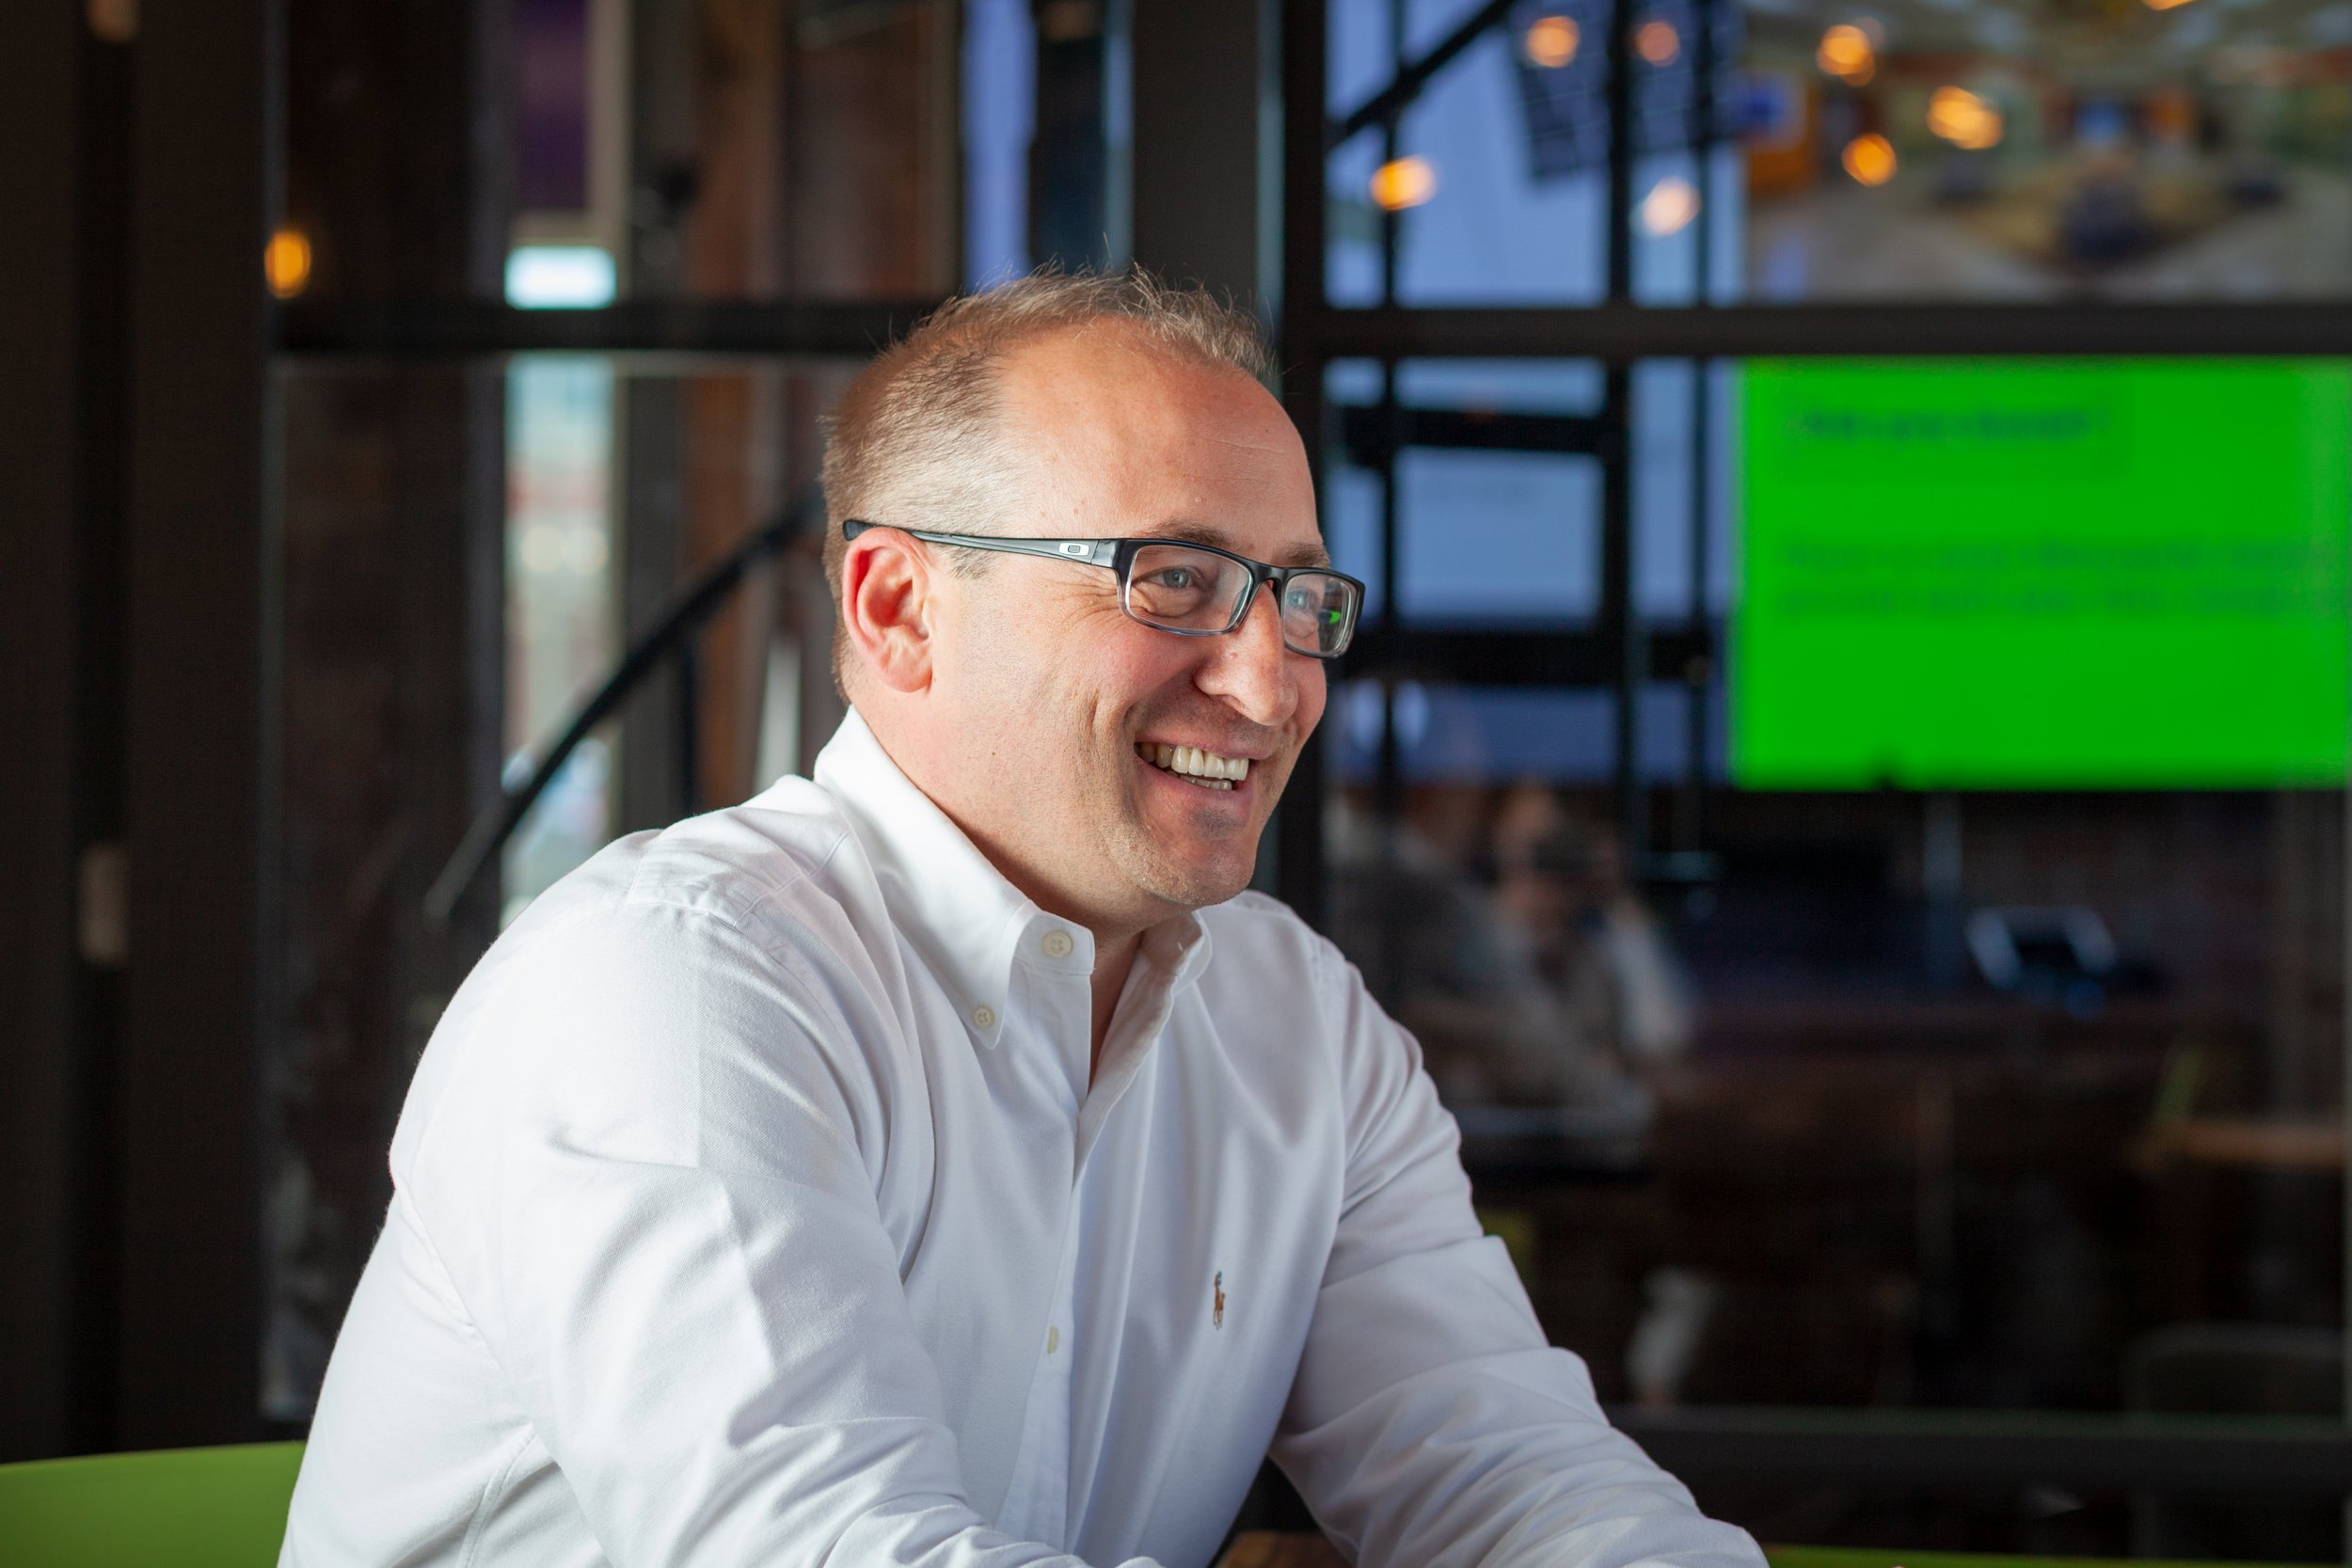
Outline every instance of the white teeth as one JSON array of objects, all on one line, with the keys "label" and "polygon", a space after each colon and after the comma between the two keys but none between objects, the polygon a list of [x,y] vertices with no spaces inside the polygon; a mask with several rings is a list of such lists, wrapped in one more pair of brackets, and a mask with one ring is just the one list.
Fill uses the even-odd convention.
[{"label": "white teeth", "polygon": [[1194,747],[1158,743],[1138,743],[1136,749],[1139,755],[1160,767],[1210,787],[1229,790],[1237,783],[1247,778],[1249,763],[1248,758],[1228,757]]}]

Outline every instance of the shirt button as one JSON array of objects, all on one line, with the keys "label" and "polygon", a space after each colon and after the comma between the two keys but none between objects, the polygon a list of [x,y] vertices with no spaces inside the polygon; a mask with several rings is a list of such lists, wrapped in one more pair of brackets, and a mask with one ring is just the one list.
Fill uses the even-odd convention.
[{"label": "shirt button", "polygon": [[1057,1327],[1049,1327],[1045,1347],[1047,1354],[1055,1354],[1058,1349],[1059,1337]]},{"label": "shirt button", "polygon": [[973,1022],[977,1027],[984,1030],[993,1028],[996,1022],[996,1013],[993,1007],[984,1005],[976,1007],[972,1014]]},{"label": "shirt button", "polygon": [[1067,932],[1057,929],[1046,933],[1042,939],[1042,948],[1047,957],[1057,959],[1068,957],[1073,949],[1073,940]]}]

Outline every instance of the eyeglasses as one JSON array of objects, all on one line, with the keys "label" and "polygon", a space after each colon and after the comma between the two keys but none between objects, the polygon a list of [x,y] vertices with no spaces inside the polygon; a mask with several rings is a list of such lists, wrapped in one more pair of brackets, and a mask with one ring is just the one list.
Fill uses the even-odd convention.
[{"label": "eyeglasses", "polygon": [[[1073,562],[1110,569],[1119,575],[1123,609],[1136,622],[1182,636],[1202,637],[1231,634],[1244,623],[1261,584],[1273,582],[1282,641],[1290,651],[1320,659],[1336,659],[1347,650],[1359,616],[1364,592],[1362,581],[1327,567],[1282,567],[1257,562],[1216,546],[1155,538],[1074,539],[1014,538],[896,530],[928,543]],[[886,525],[850,518],[841,525],[845,541]]]}]

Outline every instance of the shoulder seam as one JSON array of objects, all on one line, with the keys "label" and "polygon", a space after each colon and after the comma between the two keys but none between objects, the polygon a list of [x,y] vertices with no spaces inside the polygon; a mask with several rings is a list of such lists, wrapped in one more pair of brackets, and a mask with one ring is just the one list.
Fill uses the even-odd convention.
[{"label": "shoulder seam", "polygon": [[[783,896],[814,880],[814,874],[827,869],[845,843],[855,835],[844,825],[812,867],[793,858],[793,876],[782,880],[755,878],[739,897],[712,907],[679,895],[681,890],[667,886],[639,887],[644,868],[632,876],[630,885],[620,900],[623,906],[654,907],[716,919],[746,938],[753,936],[745,917],[775,904]],[[696,889],[712,887],[715,878],[700,875],[684,885]],[[769,951],[765,943],[754,942],[764,955]]]}]

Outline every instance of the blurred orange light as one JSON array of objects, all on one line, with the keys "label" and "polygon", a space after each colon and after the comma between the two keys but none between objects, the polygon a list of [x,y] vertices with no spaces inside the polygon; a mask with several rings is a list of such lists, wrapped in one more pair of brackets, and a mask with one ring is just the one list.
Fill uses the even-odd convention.
[{"label": "blurred orange light", "polygon": [[1677,32],[1671,24],[1662,20],[1654,20],[1643,24],[1636,32],[1634,42],[1636,50],[1643,59],[1653,66],[1663,67],[1671,64],[1678,57],[1680,42]]},{"label": "blurred orange light", "polygon": [[1841,24],[1830,27],[1824,32],[1817,52],[1817,64],[1825,73],[1841,77],[1856,85],[1867,82],[1875,71],[1875,48],[1868,35],[1859,26]]},{"label": "blurred orange light", "polygon": [[1639,220],[1645,231],[1655,237],[1664,237],[1679,231],[1696,216],[1700,206],[1699,195],[1690,182],[1677,176],[1671,176],[1660,181],[1643,200],[1639,210]]},{"label": "blurred orange light", "polygon": [[1435,167],[1421,156],[1406,156],[1383,165],[1372,176],[1369,186],[1371,198],[1381,208],[1393,212],[1421,205],[1431,199],[1438,188]]},{"label": "blurred orange light", "polygon": [[1554,14],[1540,17],[1528,26],[1523,42],[1526,56],[1530,63],[1543,69],[1561,69],[1574,60],[1581,37],[1576,21],[1566,16]]},{"label": "blurred orange light", "polygon": [[2144,0],[2150,9],[2159,11],[2169,10],[2190,3],[2190,0]]},{"label": "blurred orange light", "polygon": [[1955,85],[1940,87],[1931,95],[1927,114],[1928,126],[1934,135],[1964,150],[1982,150],[1998,144],[2004,133],[2004,121],[1997,108],[1979,96]]},{"label": "blurred orange light", "polygon": [[307,287],[312,268],[312,248],[307,237],[297,227],[286,226],[278,229],[270,239],[264,251],[264,271],[266,282],[273,295],[282,301],[301,295]]},{"label": "blurred orange light", "polygon": [[1860,184],[1871,187],[1883,185],[1892,178],[1897,168],[1897,155],[1891,143],[1883,135],[1872,133],[1857,136],[1848,143],[1841,152],[1841,164],[1847,173]]}]

